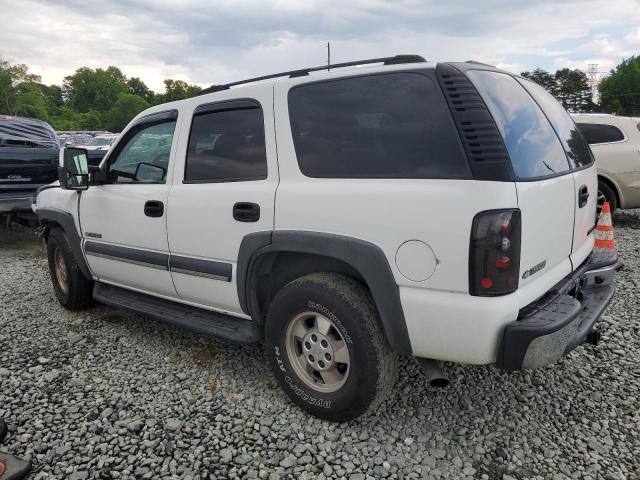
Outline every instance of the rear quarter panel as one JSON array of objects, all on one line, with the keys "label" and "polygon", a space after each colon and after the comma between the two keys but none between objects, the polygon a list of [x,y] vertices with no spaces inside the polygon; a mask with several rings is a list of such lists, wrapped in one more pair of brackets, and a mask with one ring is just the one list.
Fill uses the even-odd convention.
[{"label": "rear quarter panel", "polygon": [[[311,178],[304,176],[299,169],[291,133],[287,99],[288,85],[277,85],[275,93],[276,131],[281,182],[277,190],[275,224],[275,230],[302,230],[324,232],[353,237],[373,243],[380,247],[386,255],[398,285],[461,292],[468,292],[468,258],[471,225],[475,214],[484,210],[517,207],[517,197],[514,183],[508,182],[488,182],[468,180]],[[425,280],[416,282],[408,279],[398,270],[395,259],[398,248],[408,240],[419,240],[431,246],[437,260],[435,271]]]}]

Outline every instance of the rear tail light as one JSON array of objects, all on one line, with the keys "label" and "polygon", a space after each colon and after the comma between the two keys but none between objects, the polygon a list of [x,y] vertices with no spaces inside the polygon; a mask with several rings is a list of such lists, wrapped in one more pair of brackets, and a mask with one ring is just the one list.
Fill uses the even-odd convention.
[{"label": "rear tail light", "polygon": [[521,218],[520,211],[516,209],[506,209],[504,210],[494,210],[482,212],[476,215],[473,221],[470,245],[469,270],[470,294],[478,296],[491,296],[509,294],[518,288],[520,258],[521,226]]}]

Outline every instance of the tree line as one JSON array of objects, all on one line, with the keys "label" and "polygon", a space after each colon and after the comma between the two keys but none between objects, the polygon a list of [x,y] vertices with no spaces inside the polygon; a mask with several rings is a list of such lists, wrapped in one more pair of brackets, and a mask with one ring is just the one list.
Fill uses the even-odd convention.
[{"label": "tree line", "polygon": [[[27,66],[22,64],[13,65],[0,58],[0,114],[30,117],[47,121],[57,130],[105,130],[120,132],[133,117],[150,106],[194,96],[200,92],[200,87],[178,80],[164,79],[164,93],[155,93],[138,77],[127,77],[116,67],[110,66],[105,69],[82,67],[63,79],[62,85],[43,85],[40,77],[29,72]],[[601,112],[640,117],[640,56],[634,56],[620,63],[598,86],[600,97],[598,105],[593,102],[591,89],[586,74],[580,70],[560,69],[553,74],[540,68],[520,74],[538,83],[555,96],[568,110],[576,112]]]},{"label": "tree line", "polygon": [[0,59],[0,114],[35,118],[47,121],[56,130],[106,130],[119,133],[133,117],[150,106],[191,97],[199,93],[202,88],[179,80],[164,79],[164,93],[154,93],[140,78],[134,77],[127,78],[118,67],[110,66],[105,69],[82,67],[63,79],[62,85],[44,85],[39,76],[28,72],[28,66],[21,64],[12,65],[8,61]]},{"label": "tree line", "polygon": [[598,84],[599,100],[597,104],[593,102],[592,94],[587,75],[579,70],[573,70],[566,68],[558,70],[553,74],[540,68],[529,71],[522,72],[521,75],[534,81],[552,93],[563,105],[567,109],[573,112],[601,112],[627,116],[633,116],[640,115],[640,57],[632,56],[631,58],[624,60],[615,68],[610,71],[609,75]]}]

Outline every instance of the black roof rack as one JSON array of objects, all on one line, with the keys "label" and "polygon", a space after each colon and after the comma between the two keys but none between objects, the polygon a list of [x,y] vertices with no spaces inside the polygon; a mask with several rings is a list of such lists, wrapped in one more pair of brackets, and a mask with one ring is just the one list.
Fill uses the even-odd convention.
[{"label": "black roof rack", "polygon": [[255,82],[275,78],[288,76],[290,78],[305,76],[311,72],[346,67],[370,64],[381,63],[388,65],[425,62],[426,60],[421,55],[396,55],[396,56],[362,60],[321,66],[295,70],[253,78],[221,85],[215,85],[202,90],[198,95],[202,95],[228,89],[233,86]]}]

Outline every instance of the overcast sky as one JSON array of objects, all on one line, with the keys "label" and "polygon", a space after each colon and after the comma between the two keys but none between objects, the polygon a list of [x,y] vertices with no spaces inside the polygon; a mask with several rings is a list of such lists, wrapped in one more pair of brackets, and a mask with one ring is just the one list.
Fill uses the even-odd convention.
[{"label": "overcast sky", "polygon": [[488,0],[353,0],[155,0],[53,0],[0,0],[0,57],[15,63],[25,63],[47,83],[61,83],[63,78],[81,66],[98,67],[117,66],[128,76],[139,76],[155,91],[163,90],[163,78],[180,79],[205,86],[280,71],[326,63],[326,41],[332,44],[332,60],[336,62],[406,53],[419,54],[430,60],[459,61],[473,59],[518,72],[539,66],[552,71],[562,67],[585,68],[588,63],[597,63],[601,71],[607,71],[625,58],[640,53],[640,0],[512,1]]}]

